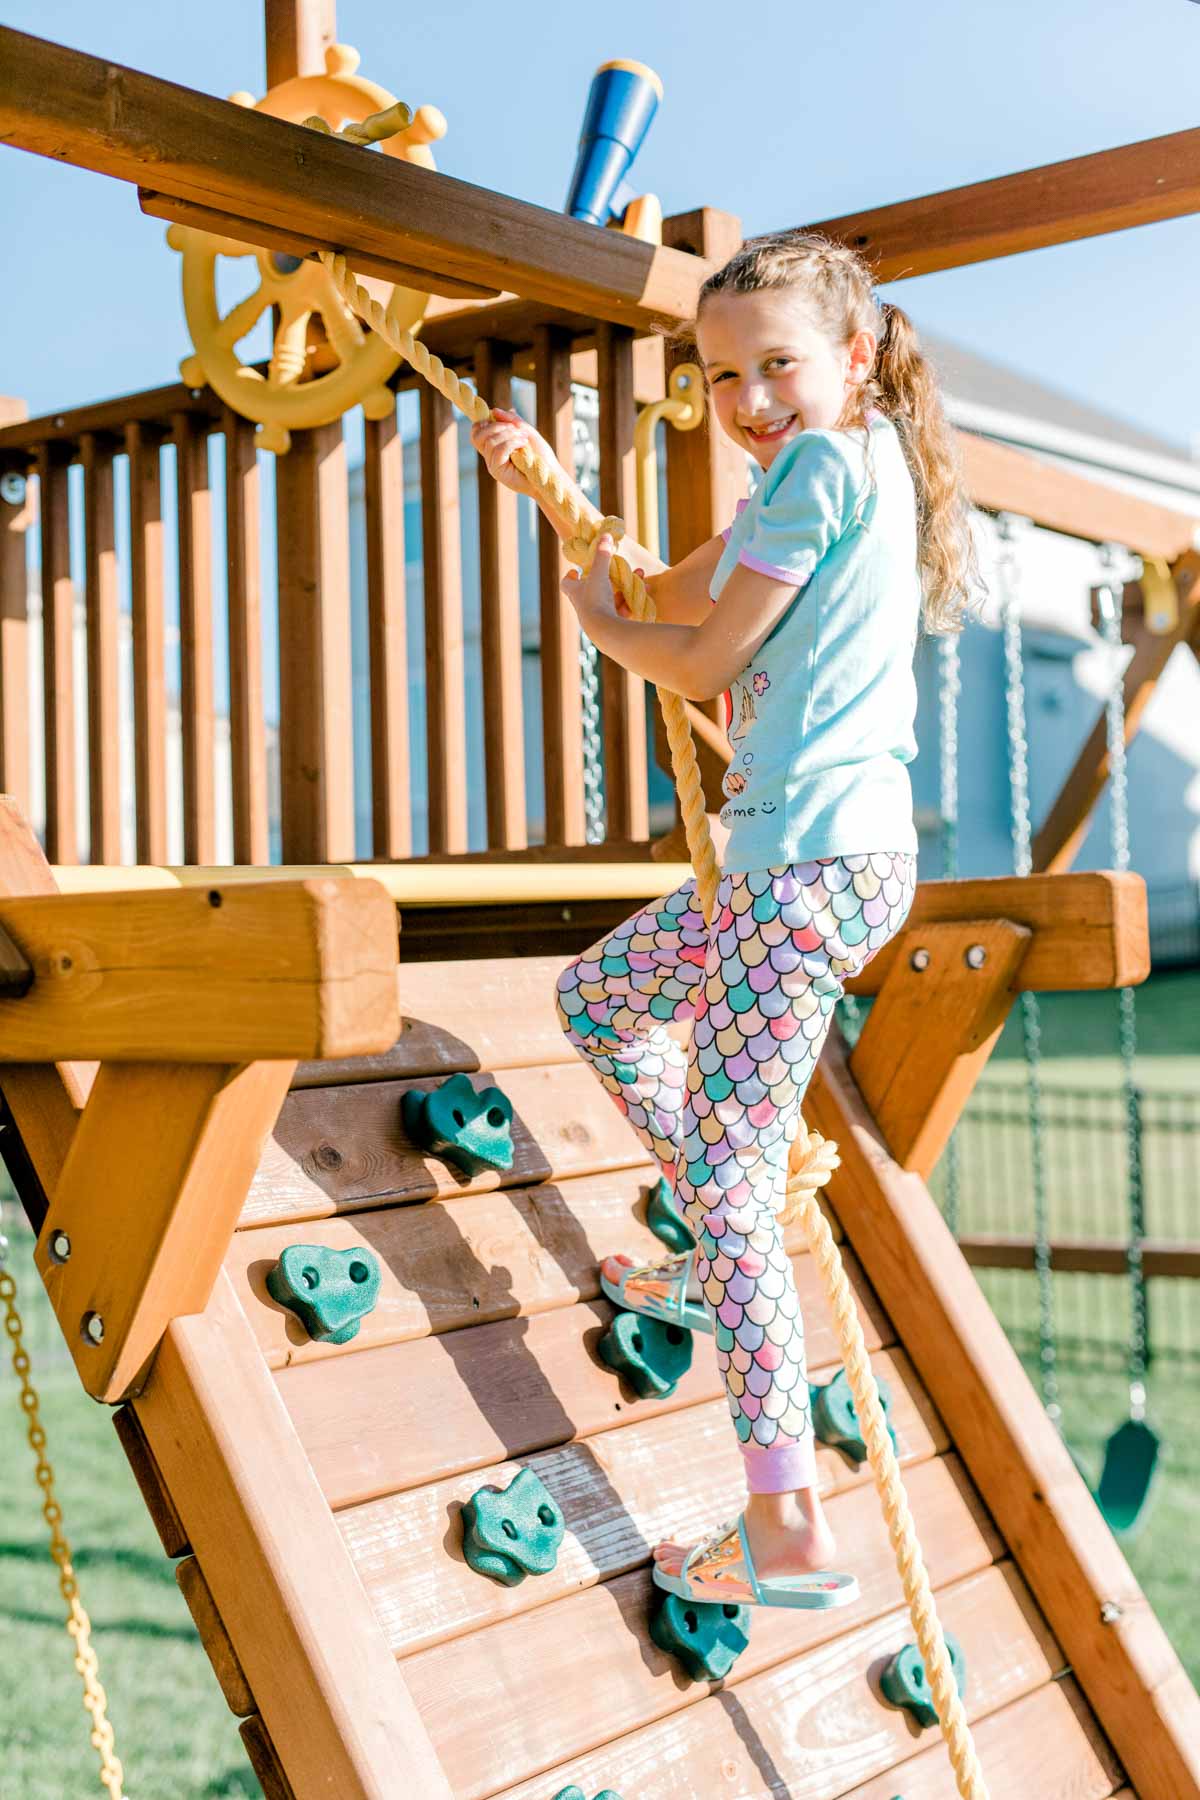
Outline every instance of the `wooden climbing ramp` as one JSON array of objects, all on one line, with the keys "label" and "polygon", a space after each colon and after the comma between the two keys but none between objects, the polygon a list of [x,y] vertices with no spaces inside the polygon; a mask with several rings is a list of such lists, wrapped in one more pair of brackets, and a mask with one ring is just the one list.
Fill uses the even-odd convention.
[{"label": "wooden climbing ramp", "polygon": [[[742,1472],[709,1339],[671,1390],[644,1399],[597,1354],[614,1312],[598,1294],[597,1261],[612,1248],[659,1253],[644,1213],[657,1174],[638,1140],[560,1034],[552,1005],[558,956],[396,964],[396,905],[377,882],[321,879],[60,896],[36,843],[11,805],[0,814],[1,1005],[8,1160],[38,1234],[38,1264],[84,1385],[107,1403],[266,1795],[345,1800],[551,1800],[565,1788],[638,1800],[931,1800],[956,1791],[940,1736],[882,1696],[880,1675],[912,1635],[877,1498],[864,1464],[830,1445],[818,1457],[831,1519],[863,1592],[853,1608],[810,1616],[760,1611],[724,1681],[694,1680],[651,1639],[650,1547],[665,1534],[699,1532],[740,1505]],[[854,1055],[831,1041],[805,1110],[843,1157],[827,1196],[876,1368],[891,1388],[891,1422],[943,1622],[965,1654],[967,1707],[991,1796],[1041,1800],[1200,1796],[1200,1705],[929,1197],[924,1181],[1020,988],[1113,987],[1147,972],[1144,890],[1137,878],[1090,874],[925,886],[905,932],[857,984],[875,1000]],[[505,1586],[464,1560],[462,1508],[481,1488],[505,1488],[534,1471],[566,1527],[553,1568]],[[468,1169],[411,1139],[402,1097],[455,1079],[493,1125],[512,1106],[510,1166]],[[301,1245],[300,1269],[335,1251],[352,1284],[380,1272],[376,1302],[345,1342],[316,1339],[271,1292]],[[808,1253],[794,1243],[814,1384],[834,1378],[837,1353]]]}]

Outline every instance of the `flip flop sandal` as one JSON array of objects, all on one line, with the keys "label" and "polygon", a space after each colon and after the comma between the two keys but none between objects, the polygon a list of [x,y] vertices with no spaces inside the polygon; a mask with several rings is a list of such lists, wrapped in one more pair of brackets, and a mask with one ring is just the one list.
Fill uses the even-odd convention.
[{"label": "flip flop sandal", "polygon": [[613,1283],[601,1272],[600,1281],[603,1292],[617,1306],[664,1323],[712,1335],[714,1326],[704,1305],[687,1299],[687,1287],[695,1252],[686,1252],[657,1264],[635,1266],[624,1269],[619,1283]]},{"label": "flip flop sandal", "polygon": [[744,1527],[744,1515],[692,1548],[678,1576],[667,1575],[657,1563],[652,1571],[655,1584],[689,1603],[727,1603],[813,1610],[823,1610],[849,1605],[859,1598],[860,1590],[856,1577],[824,1570],[760,1581],[756,1573]]}]

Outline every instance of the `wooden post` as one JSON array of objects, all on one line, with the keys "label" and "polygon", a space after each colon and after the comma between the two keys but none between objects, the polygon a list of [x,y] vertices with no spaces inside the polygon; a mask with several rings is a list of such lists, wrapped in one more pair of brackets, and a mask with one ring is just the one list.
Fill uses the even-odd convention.
[{"label": "wooden post", "polygon": [[428,825],[430,852],[456,853],[467,851],[467,778],[457,413],[449,401],[430,386],[420,396],[420,444],[422,503],[425,642]]},{"label": "wooden post", "polygon": [[224,413],[226,546],[230,688],[230,740],[234,862],[242,864],[266,864],[269,860],[266,754],[262,683],[261,590],[259,536],[259,488],[254,425],[226,408]]},{"label": "wooden post", "polygon": [[371,731],[372,855],[394,862],[412,855],[403,470],[403,446],[394,409],[385,419],[365,419],[364,479]]},{"label": "wooden post", "polygon": [[166,703],[165,699],[163,535],[159,441],[155,432],[136,421],[125,425],[125,448],[128,461],[131,586],[131,628],[133,643],[133,690],[137,860],[146,864],[164,864],[167,856],[166,753]]},{"label": "wooden post", "polygon": [[[566,847],[586,842],[583,771],[581,690],[578,623],[560,588],[569,566],[550,522],[538,515],[538,550],[546,844]],[[570,335],[556,326],[537,325],[534,336],[537,428],[569,475],[574,473],[573,413],[570,384]]]},{"label": "wooden post", "polygon": [[[645,717],[645,682],[606,658],[600,658],[605,756],[606,837],[626,841],[643,840],[649,836]],[[637,495],[634,438],[636,419],[633,373],[633,336],[624,328],[600,321],[597,328],[600,453],[600,511],[627,519],[636,537]]]},{"label": "wooden post", "polygon": [[267,87],[271,88],[297,75],[324,73],[324,51],[336,41],[336,0],[264,0]]},{"label": "wooden post", "polygon": [[44,445],[38,454],[41,566],[45,788],[45,844],[50,862],[74,864],[78,859],[75,807],[75,738],[73,657],[74,591],[71,579],[68,475],[69,447]]},{"label": "wooden post", "polygon": [[[481,653],[483,684],[483,727],[489,849],[524,849],[528,843],[523,738],[522,639],[517,529],[517,496],[492,479],[480,463],[477,478],[481,599]],[[505,344],[484,337],[474,345],[474,377],[477,390],[493,407],[510,408],[512,395],[512,354]]]},{"label": "wooden post", "polygon": [[211,507],[205,424],[190,413],[175,414],[172,433],[176,456],[176,493],[180,638],[180,706],[183,788],[184,863],[207,865],[215,860],[214,730]]},{"label": "wooden post", "polygon": [[[24,810],[29,806],[28,614],[29,579],[26,534],[33,513],[27,491],[18,500],[8,500],[0,493],[0,793],[11,795]],[[18,423],[28,417],[25,402],[0,395],[0,424]]]},{"label": "wooden post", "polygon": [[92,433],[84,433],[80,445],[85,481],[85,597],[86,601],[90,844],[89,859],[92,863],[115,864],[121,862],[118,664],[118,605],[113,488],[113,455],[111,447]]}]

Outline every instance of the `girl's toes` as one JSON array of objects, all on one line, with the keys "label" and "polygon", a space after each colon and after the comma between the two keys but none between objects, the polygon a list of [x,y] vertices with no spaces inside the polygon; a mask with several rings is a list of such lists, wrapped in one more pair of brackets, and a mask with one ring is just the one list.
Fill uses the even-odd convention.
[{"label": "girl's toes", "polygon": [[606,1278],[615,1285],[619,1283],[623,1272],[635,1266],[632,1258],[623,1253],[617,1253],[604,1259],[601,1265],[602,1272]]}]

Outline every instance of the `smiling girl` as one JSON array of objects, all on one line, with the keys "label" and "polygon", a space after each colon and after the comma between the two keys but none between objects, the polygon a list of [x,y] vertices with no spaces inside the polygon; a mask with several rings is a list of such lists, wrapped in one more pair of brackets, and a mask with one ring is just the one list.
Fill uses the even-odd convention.
[{"label": "smiling girl", "polygon": [[[629,920],[567,967],[557,985],[562,1027],[662,1166],[696,1248],[651,1266],[615,1254],[602,1264],[602,1288],[620,1306],[713,1335],[750,1493],[743,1515],[694,1546],[667,1541],[655,1550],[655,1581],[685,1598],[824,1609],[856,1598],[855,1578],[828,1569],[836,1547],[818,1497],[801,1315],[779,1218],[801,1102],[845,984],[901,928],[914,896],[916,844],[908,766],[916,751],[913,656],[918,630],[957,630],[974,574],[967,509],[935,380],[905,313],[876,296],[867,266],[850,250],[813,234],[786,233],[747,242],[701,289],[694,336],[717,423],[762,471],[731,527],[670,568],[633,541],[600,538],[589,575],[563,582],[583,629],[599,650],[630,671],[697,701],[731,692],[729,765],[721,821],[730,828],[712,922],[706,928],[692,882]],[[554,461],[548,445],[513,413],[499,413],[472,433],[492,475],[518,492],[531,491],[509,458],[521,444]],[[646,574],[658,621],[637,623],[613,597],[608,568],[617,550]],[[671,1020],[694,1022],[686,1056],[665,1028]],[[561,536],[568,524],[546,510]]]}]

